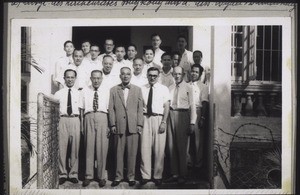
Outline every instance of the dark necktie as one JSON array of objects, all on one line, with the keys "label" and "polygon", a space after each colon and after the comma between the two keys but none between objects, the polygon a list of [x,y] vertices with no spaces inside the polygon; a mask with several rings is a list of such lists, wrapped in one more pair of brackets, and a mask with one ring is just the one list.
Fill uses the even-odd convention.
[{"label": "dark necktie", "polygon": [[153,114],[152,111],[152,101],[153,91],[153,87],[154,86],[150,85],[150,88],[148,96],[147,109],[147,113],[148,115],[152,115]]},{"label": "dark necktie", "polygon": [[68,116],[69,115],[73,114],[72,113],[72,105],[71,101],[72,103],[71,98],[71,89],[69,89],[68,94],[67,109]]},{"label": "dark necktie", "polygon": [[98,109],[98,94],[96,90],[95,90],[94,94],[93,105],[93,110],[96,112]]}]

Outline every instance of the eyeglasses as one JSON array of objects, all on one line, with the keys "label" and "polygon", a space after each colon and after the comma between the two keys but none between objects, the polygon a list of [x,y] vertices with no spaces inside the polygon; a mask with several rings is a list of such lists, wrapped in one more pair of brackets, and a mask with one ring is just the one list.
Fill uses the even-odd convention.
[{"label": "eyeglasses", "polygon": [[157,75],[153,75],[149,74],[148,77],[158,78],[157,77],[159,76]]}]

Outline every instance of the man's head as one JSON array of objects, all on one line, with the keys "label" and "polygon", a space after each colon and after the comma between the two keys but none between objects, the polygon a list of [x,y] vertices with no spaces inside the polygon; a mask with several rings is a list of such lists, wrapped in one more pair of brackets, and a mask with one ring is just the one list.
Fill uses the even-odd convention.
[{"label": "man's head", "polygon": [[96,89],[98,89],[99,88],[101,84],[103,79],[102,75],[102,71],[98,70],[94,70],[91,72],[91,76],[90,79],[92,83],[92,86]]},{"label": "man's head", "polygon": [[172,66],[175,67],[179,65],[181,59],[181,55],[177,52],[174,52],[172,56],[172,62],[173,60]]},{"label": "man's head", "polygon": [[107,54],[109,54],[113,52],[114,47],[114,43],[113,39],[109,38],[110,39],[106,39],[104,45],[106,55]]},{"label": "man's head", "polygon": [[166,52],[162,54],[161,58],[161,62],[163,65],[163,67],[171,67],[172,63],[171,54],[167,52]]},{"label": "man's head", "polygon": [[65,70],[64,74],[64,78],[66,86],[69,88],[73,87],[77,76],[77,72],[75,70],[71,69],[66,69],[68,70]]},{"label": "man's head", "polygon": [[75,49],[73,53],[74,64],[77,66],[78,66],[82,63],[84,55],[82,50],[80,49]]},{"label": "man's head", "polygon": [[155,54],[153,49],[151,48],[147,48],[149,49],[145,49],[144,54],[144,59],[147,64],[151,63],[153,61],[154,57]]},{"label": "man's head", "polygon": [[132,60],[136,58],[137,53],[137,49],[136,45],[132,44],[131,43],[128,47],[127,53],[128,59],[128,60]]},{"label": "man's head", "polygon": [[91,47],[90,51],[91,57],[91,59],[94,60],[98,57],[100,53],[100,49],[98,45],[91,45],[90,49]]},{"label": "man's head", "polygon": [[159,75],[160,72],[158,68],[154,67],[150,67],[147,71],[147,75],[148,81],[150,85],[155,85],[153,84],[157,83]]},{"label": "man's head", "polygon": [[179,50],[184,50],[185,49],[187,45],[187,41],[186,37],[181,35],[182,36],[178,36],[177,39],[177,46]]},{"label": "man's head", "polygon": [[119,61],[123,60],[125,55],[126,55],[125,47],[121,45],[117,46],[116,45],[115,55],[116,53],[117,61]]},{"label": "man's head", "polygon": [[134,74],[137,75],[141,74],[144,67],[144,63],[143,59],[139,58],[135,58],[133,61],[133,64]]},{"label": "man's head", "polygon": [[155,49],[159,48],[162,42],[161,37],[160,39],[160,35],[159,35],[155,33],[156,34],[152,34],[151,37],[152,45],[153,49]]},{"label": "man's head", "polygon": [[74,45],[72,41],[69,40],[65,42],[64,45],[64,50],[68,56],[72,55],[74,51]]},{"label": "man's head", "polygon": [[112,57],[109,55],[105,55],[103,58],[102,64],[103,68],[103,72],[107,74],[109,74],[111,71],[113,67],[113,61],[114,61]]},{"label": "man's head", "polygon": [[174,66],[173,72],[173,76],[176,84],[178,84],[182,82],[184,74],[183,68],[179,66],[175,67]]},{"label": "man's head", "polygon": [[192,82],[198,81],[200,79],[200,75],[201,76],[204,69],[203,68],[200,64],[194,64],[193,66],[192,64],[191,71],[191,76]]},{"label": "man's head", "polygon": [[202,60],[202,52],[198,50],[197,50],[193,52],[193,60],[195,64],[201,64]]},{"label": "man's head", "polygon": [[126,85],[130,83],[131,77],[132,76],[131,73],[131,69],[128,67],[122,67],[120,70],[120,78],[122,82],[123,85]]},{"label": "man's head", "polygon": [[91,45],[90,41],[89,41],[86,40],[82,42],[82,50],[85,56],[86,55],[90,52],[90,50]]}]

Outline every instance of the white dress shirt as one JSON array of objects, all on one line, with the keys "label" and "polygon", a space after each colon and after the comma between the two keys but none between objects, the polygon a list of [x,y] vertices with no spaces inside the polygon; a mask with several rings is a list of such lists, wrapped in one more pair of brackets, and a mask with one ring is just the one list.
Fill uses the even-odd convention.
[{"label": "white dress shirt", "polygon": [[159,48],[158,47],[155,51],[155,53],[154,57],[153,62],[160,66],[162,69],[163,64],[162,66],[161,60],[161,57],[164,52],[165,54],[165,51],[164,51]]},{"label": "white dress shirt", "polygon": [[79,88],[83,88],[87,87],[90,83],[90,81],[91,65],[87,60],[83,60],[81,64],[78,66],[74,65],[76,64],[71,64],[66,68],[71,69],[72,69],[76,71],[77,73],[77,77],[74,86],[79,89]]},{"label": "white dress shirt", "polygon": [[[89,112],[94,111],[93,106],[94,96],[95,90],[93,86],[88,86],[90,87],[87,87],[82,90],[81,99],[83,108],[85,113]],[[108,113],[109,97],[109,88],[102,84],[101,84],[99,88],[97,89],[98,99],[98,107],[97,111]]]},{"label": "white dress shirt", "polygon": [[193,57],[193,52],[189,51],[185,49],[184,53],[182,55],[179,65],[180,66],[184,69],[185,75],[184,74],[184,79],[187,83],[190,79],[190,75],[189,75],[191,70],[191,66],[194,64]]},{"label": "white dress shirt", "polygon": [[120,69],[124,67],[129,67],[132,71],[131,67],[132,69],[132,67],[128,61],[124,59],[120,61],[115,60],[113,66],[112,71],[111,69],[111,74],[118,75],[120,74]]},{"label": "white dress shirt", "polygon": [[[152,101],[152,112],[158,114],[163,114],[164,110],[164,104],[171,99],[169,91],[167,87],[159,83],[155,83],[153,86]],[[147,105],[150,88],[150,84],[149,83],[145,85],[141,86],[144,103],[144,113],[147,113]]]},{"label": "white dress shirt", "polygon": [[175,83],[174,78],[172,74],[173,70],[173,68],[171,68],[168,73],[164,73],[163,69],[160,73],[158,82],[162,84],[163,85],[164,85],[169,88],[169,87]]},{"label": "white dress shirt", "polygon": [[142,74],[137,75],[137,76],[133,74],[132,73],[131,83],[140,87],[148,83],[148,80],[146,76],[141,73]]},{"label": "white dress shirt", "polygon": [[65,57],[60,57],[55,64],[54,81],[58,82],[63,85],[64,85],[64,78],[63,80],[64,75],[64,71],[68,65],[73,63],[73,59],[72,54],[70,57],[64,56]]},{"label": "white dress shirt", "polygon": [[[55,93],[54,98],[59,100],[60,104],[60,115],[68,115],[67,110],[67,105],[69,88],[68,87],[64,87]],[[71,90],[71,96],[72,114],[80,115],[79,114],[79,108],[82,108],[82,104],[80,100],[80,93],[76,88],[72,87]]]},{"label": "white dress shirt", "polygon": [[[105,75],[104,73],[102,74],[103,78],[101,86],[102,85],[104,85],[110,89],[112,87],[121,83],[121,81],[119,75],[110,74],[112,73]],[[102,71],[103,72],[103,69]]]}]

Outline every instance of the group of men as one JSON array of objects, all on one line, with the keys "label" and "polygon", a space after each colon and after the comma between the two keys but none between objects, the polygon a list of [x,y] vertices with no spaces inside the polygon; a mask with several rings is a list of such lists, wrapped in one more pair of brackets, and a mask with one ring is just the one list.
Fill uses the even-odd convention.
[{"label": "group of men", "polygon": [[[132,44],[127,47],[127,59],[125,60],[126,51],[124,46],[114,46],[113,39],[106,39],[104,44],[105,52],[100,55],[99,46],[91,44],[87,41],[82,42],[82,49],[75,49],[72,41],[66,41],[64,45],[66,57],[60,58],[56,64],[54,79],[59,89],[54,96],[60,103],[59,140],[59,183],[62,184],[68,180],[74,183],[78,183],[78,163],[80,139],[80,133],[84,136],[85,166],[85,178],[82,184],[84,188],[89,185],[92,180],[97,180],[100,187],[105,186],[107,178],[106,166],[109,143],[109,139],[113,139],[113,155],[115,159],[115,177],[111,186],[116,186],[126,179],[131,187],[135,185],[136,166],[139,166],[142,178],[139,184],[143,185],[153,179],[156,186],[162,185],[163,180],[164,164],[165,155],[169,157],[170,177],[163,182],[174,182],[182,185],[186,182],[188,162],[198,169],[203,165],[203,141],[204,125],[208,107],[208,87],[205,83],[205,75],[201,65],[202,55],[201,51],[191,52],[185,49],[187,41],[183,35],[177,38],[178,52],[171,54],[160,49],[161,39],[158,34],[153,34],[151,38],[153,47],[145,50],[142,58],[137,57],[137,47]],[[136,165],[138,151],[140,151],[141,160],[139,165]],[[67,157],[68,144],[71,144],[71,155]],[[94,169],[95,165],[97,169],[97,177],[94,176]],[[124,176],[124,164],[126,160],[126,176]],[[67,169],[68,163],[70,167],[69,173]],[[71,162],[66,163],[69,157]],[[195,152],[190,154],[190,150]]]}]

